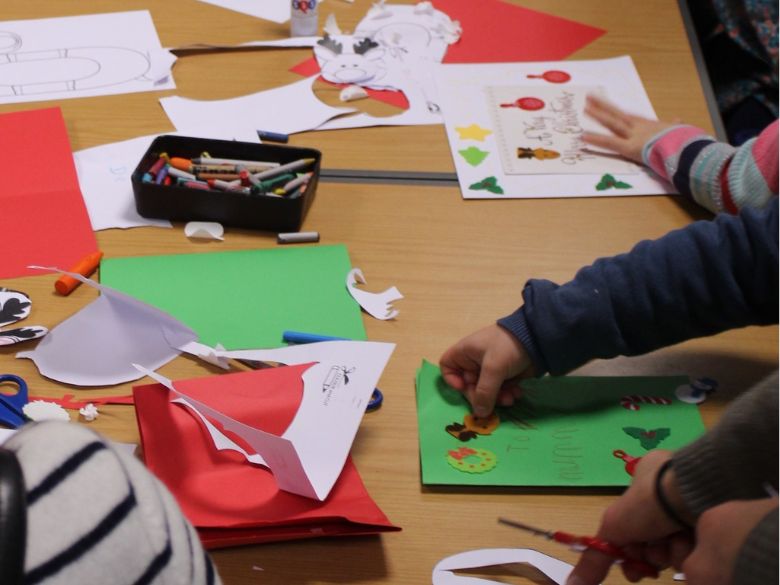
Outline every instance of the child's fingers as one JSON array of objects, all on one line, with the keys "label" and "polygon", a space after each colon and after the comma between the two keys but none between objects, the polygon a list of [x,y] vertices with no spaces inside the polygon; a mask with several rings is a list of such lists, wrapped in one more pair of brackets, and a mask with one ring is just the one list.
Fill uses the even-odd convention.
[{"label": "child's fingers", "polygon": [[610,150],[615,152],[622,153],[623,140],[616,137],[587,132],[584,132],[581,136],[583,142],[590,145]]},{"label": "child's fingers", "polygon": [[603,125],[608,129],[619,136],[626,137],[628,134],[632,125],[632,118],[621,110],[609,103],[594,96],[588,96],[585,109],[585,113],[590,116]]}]

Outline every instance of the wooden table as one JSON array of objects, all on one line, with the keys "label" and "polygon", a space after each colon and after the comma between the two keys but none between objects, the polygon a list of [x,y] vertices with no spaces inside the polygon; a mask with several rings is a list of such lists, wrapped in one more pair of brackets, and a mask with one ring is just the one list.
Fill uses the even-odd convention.
[{"label": "wooden table", "polygon": [[[363,268],[374,291],[396,284],[404,295],[398,320],[386,322],[364,319],[369,338],[398,344],[380,383],[386,398],[381,410],[366,416],[353,446],[355,462],[371,495],[402,532],[381,536],[282,543],[217,551],[213,555],[226,584],[430,583],[431,568],[442,558],[461,551],[485,547],[532,547],[572,563],[578,557],[561,546],[497,526],[496,517],[502,514],[546,527],[592,534],[604,507],[616,497],[614,490],[434,489],[420,486],[414,376],[423,358],[436,362],[444,349],[462,336],[516,309],[522,285],[531,276],[562,282],[596,258],[625,251],[642,238],[654,238],[707,215],[680,198],[663,196],[484,201],[463,201],[457,187],[435,187],[320,183],[316,200],[302,228],[321,231],[323,244],[347,243],[353,265]],[[277,86],[300,78],[287,69],[311,55],[306,49],[220,53],[182,57],[173,69],[178,90],[0,106],[0,113],[56,105],[62,109],[74,150],[142,135],[173,130],[157,100],[168,94],[204,99],[222,99]],[[681,118],[707,129],[711,126],[675,0],[568,2],[564,0],[525,0],[518,4],[606,29],[606,34],[571,57],[589,59],[631,54],[660,119]],[[681,374],[713,377],[721,384],[718,393],[701,408],[707,424],[712,425],[728,400],[777,366],[777,328],[748,328],[678,345],[643,357],[590,363],[580,374]],[[288,28],[194,1],[142,2],[138,0],[4,0],[2,19],[11,20],[149,8],[164,47],[201,42],[234,44],[251,40],[286,37]],[[291,144],[321,149],[324,167],[454,172],[443,125],[304,133],[292,137]],[[98,242],[107,257],[169,253],[200,253],[276,246],[274,234],[227,228],[225,242],[205,244],[188,241],[178,224],[173,230],[146,228],[98,231]],[[95,298],[95,291],[82,286],[66,299],[53,293],[53,275],[4,280],[1,285],[30,293],[35,307],[28,322],[53,327]],[[58,396],[68,391],[87,398],[90,393],[41,378],[31,361],[13,359],[18,347],[0,349],[0,370],[25,376],[36,394]],[[92,427],[119,441],[139,441],[132,407],[106,406]],[[370,6],[369,0],[328,0],[320,14],[336,13],[343,29],[349,30]],[[172,379],[207,375],[204,366],[180,357],[159,370]],[[360,107],[379,114],[393,113],[390,107],[360,101]],[[101,390],[101,394],[130,392],[131,383]],[[324,101],[336,102],[333,88],[318,89]],[[605,583],[625,583],[616,571]],[[665,573],[659,583],[672,584],[671,573]]]}]

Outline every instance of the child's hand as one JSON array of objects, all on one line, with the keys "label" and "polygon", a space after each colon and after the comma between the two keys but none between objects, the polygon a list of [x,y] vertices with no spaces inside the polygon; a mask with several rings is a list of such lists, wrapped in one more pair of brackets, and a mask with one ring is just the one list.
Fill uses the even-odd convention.
[{"label": "child's hand", "polygon": [[440,365],[444,379],[449,385],[463,393],[471,404],[475,417],[487,417],[493,412],[496,402],[505,406],[511,405],[519,394],[519,388],[511,382],[515,379],[533,375],[531,361],[523,346],[509,331],[497,325],[491,325],[464,338],[445,351],[440,360]]},{"label": "child's hand", "polygon": [[664,130],[676,124],[652,120],[628,114],[606,101],[590,94],[586,99],[585,113],[593,118],[611,131],[614,135],[605,135],[588,132],[582,134],[582,142],[613,151],[629,159],[642,164],[642,150],[645,144],[654,136]]}]

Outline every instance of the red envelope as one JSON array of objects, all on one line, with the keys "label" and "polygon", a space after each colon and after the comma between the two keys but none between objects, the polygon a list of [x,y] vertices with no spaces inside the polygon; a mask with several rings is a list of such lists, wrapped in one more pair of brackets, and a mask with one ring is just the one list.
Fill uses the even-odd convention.
[{"label": "red envelope", "polygon": [[[169,402],[170,396],[168,389],[159,384],[134,387],[135,403],[145,462],[148,468],[163,481],[175,496],[185,515],[197,529],[205,547],[216,548],[245,544],[338,535],[358,535],[401,530],[392,524],[369,496],[350,457],[326,501],[321,502],[279,490],[270,471],[246,461],[242,455],[233,451],[217,451],[205,427],[187,407]],[[303,390],[302,374],[310,366],[306,364],[220,375],[174,382],[179,391],[220,411],[237,420],[280,436],[290,424],[299,406]],[[327,433],[327,429],[314,428],[312,433]]]}]

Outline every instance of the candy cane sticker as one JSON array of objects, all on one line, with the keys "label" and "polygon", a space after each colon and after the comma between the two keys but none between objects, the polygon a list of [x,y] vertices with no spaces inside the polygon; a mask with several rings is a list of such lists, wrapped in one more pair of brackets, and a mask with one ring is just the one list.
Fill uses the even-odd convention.
[{"label": "candy cane sticker", "polygon": [[673,402],[669,399],[664,397],[641,395],[626,395],[622,397],[620,402],[623,407],[629,410],[636,411],[640,409],[640,404],[670,405]]}]

